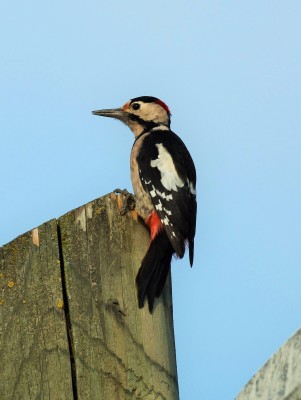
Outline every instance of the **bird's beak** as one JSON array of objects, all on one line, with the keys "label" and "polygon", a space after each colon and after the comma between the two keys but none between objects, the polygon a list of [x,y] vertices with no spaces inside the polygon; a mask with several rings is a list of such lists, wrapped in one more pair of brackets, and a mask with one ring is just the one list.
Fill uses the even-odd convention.
[{"label": "bird's beak", "polygon": [[117,108],[115,109],[107,109],[92,111],[92,114],[106,117],[114,118],[126,123],[126,122],[128,119],[128,113],[123,110],[125,109],[121,108]]}]

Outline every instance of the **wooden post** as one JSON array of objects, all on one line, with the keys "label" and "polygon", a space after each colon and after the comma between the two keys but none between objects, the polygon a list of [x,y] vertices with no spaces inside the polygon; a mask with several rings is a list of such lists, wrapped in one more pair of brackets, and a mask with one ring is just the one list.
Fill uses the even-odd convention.
[{"label": "wooden post", "polygon": [[286,342],[280,348],[264,365],[252,378],[246,385],[236,398],[236,400],[301,400],[301,328]]},{"label": "wooden post", "polygon": [[0,248],[0,400],[39,399],[72,399],[72,390],[70,361],[63,304],[59,251],[57,239],[57,222],[53,220],[44,224],[38,228],[19,237],[12,242]]},{"label": "wooden post", "polygon": [[0,279],[0,400],[33,398],[54,399],[111,400],[120,399],[157,399],[178,400],[178,390],[172,313],[171,286],[169,278],[162,297],[156,303],[153,315],[149,314],[148,307],[138,310],[135,282],[135,277],[149,242],[148,231],[130,215],[121,216],[118,207],[121,198],[111,193],[68,213],[57,220],[51,221],[22,236],[0,249],[1,274]]}]

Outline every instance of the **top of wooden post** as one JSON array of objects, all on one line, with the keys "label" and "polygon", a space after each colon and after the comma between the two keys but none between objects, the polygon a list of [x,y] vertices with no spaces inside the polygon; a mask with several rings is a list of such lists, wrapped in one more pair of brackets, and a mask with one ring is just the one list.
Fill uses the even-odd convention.
[{"label": "top of wooden post", "polygon": [[148,231],[130,215],[121,216],[118,207],[120,198],[114,194],[109,194],[67,213],[57,220],[52,220],[19,237],[0,249],[0,282],[2,290],[0,294],[0,372],[0,399],[24,399],[28,393],[33,398],[56,399],[113,399],[158,398],[174,400],[178,399],[178,390],[172,312],[171,287],[169,278],[162,297],[156,303],[153,315],[149,314],[148,307],[138,310],[135,282],[136,273],[149,244]]}]

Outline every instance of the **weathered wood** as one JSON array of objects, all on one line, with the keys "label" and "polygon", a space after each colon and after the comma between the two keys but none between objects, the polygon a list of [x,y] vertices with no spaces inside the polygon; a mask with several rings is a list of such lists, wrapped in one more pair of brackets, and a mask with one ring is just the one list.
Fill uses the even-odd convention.
[{"label": "weathered wood", "polygon": [[70,369],[70,360],[64,312],[62,305],[62,289],[56,220],[53,220],[19,237],[12,242],[0,248],[0,400],[35,399],[73,399]]},{"label": "weathered wood", "polygon": [[301,400],[301,328],[280,348],[252,378],[237,397],[236,400]]},{"label": "weathered wood", "polygon": [[157,302],[153,315],[149,314],[147,306],[143,310],[138,310],[135,282],[136,274],[149,243],[149,236],[147,230],[129,215],[121,216],[117,207],[115,195],[108,195],[67,214],[59,220],[62,242],[62,250],[69,307],[76,375],[76,386],[79,399],[160,399],[177,400],[178,396],[170,281],[161,299]]},{"label": "weathered wood", "polygon": [[23,235],[0,249],[0,400],[32,399],[75,400],[155,399],[178,400],[178,391],[173,327],[170,276],[160,300],[156,301],[153,315],[149,314],[148,308],[138,309],[135,282],[136,274],[149,243],[148,231],[130,215],[121,216],[118,207],[120,197],[110,194],[68,213],[60,218],[49,222]]}]

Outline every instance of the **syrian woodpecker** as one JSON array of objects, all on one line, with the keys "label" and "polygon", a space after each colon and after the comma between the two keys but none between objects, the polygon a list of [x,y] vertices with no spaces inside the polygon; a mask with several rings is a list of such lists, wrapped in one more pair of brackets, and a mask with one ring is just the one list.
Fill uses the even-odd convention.
[{"label": "syrian woodpecker", "polygon": [[145,299],[148,299],[149,309],[152,314],[155,297],[159,297],[164,287],[170,268],[172,255],[182,258],[185,252],[185,244],[189,244],[189,255],[190,263],[192,267],[194,254],[194,242],[197,206],[196,199],[196,173],[194,164],[189,152],[183,142],[175,133],[170,130],[170,120],[171,114],[168,106],[162,101],[152,96],[143,96],[132,99],[120,108],[94,111],[92,114],[119,119],[131,129],[135,136],[130,158],[131,178],[135,196],[137,214],[142,218],[149,229],[151,241],[136,278],[139,308],[143,308]]}]

